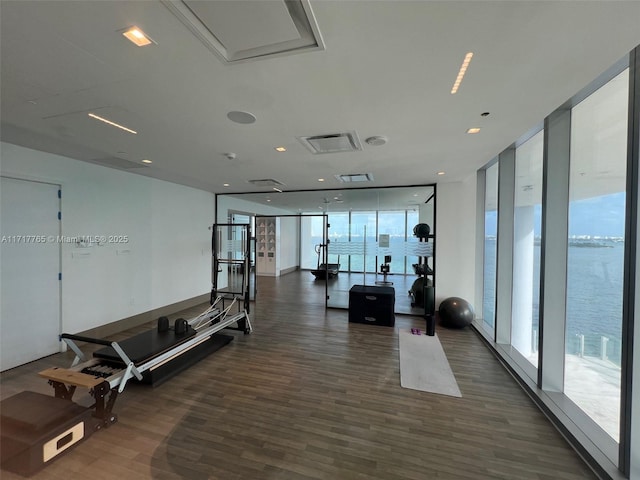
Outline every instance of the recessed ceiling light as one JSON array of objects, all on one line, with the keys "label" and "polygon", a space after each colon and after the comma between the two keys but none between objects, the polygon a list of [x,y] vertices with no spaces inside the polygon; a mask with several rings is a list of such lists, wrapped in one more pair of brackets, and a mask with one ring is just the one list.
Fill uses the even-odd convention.
[{"label": "recessed ceiling light", "polygon": [[116,123],[105,118],[92,113],[88,113],[88,116],[92,118],[96,119],[110,125],[128,132],[133,134],[137,134],[137,132],[133,130]]},{"label": "recessed ceiling light", "polygon": [[287,149],[283,146],[277,146],[279,147],[275,147],[275,150],[279,152],[285,152],[286,150]]},{"label": "recessed ceiling light", "polygon": [[475,134],[479,133],[481,129],[478,127],[471,127],[473,128],[469,128],[466,133],[471,134]]},{"label": "recessed ceiling light", "polygon": [[231,185],[228,183],[224,183],[223,185],[224,187],[228,187]]},{"label": "recessed ceiling light", "polygon": [[268,199],[265,201],[270,202],[271,202],[271,199]]},{"label": "recessed ceiling light", "polygon": [[463,79],[467,69],[473,56],[473,51],[466,54],[455,81],[451,90],[451,94],[455,94],[458,90]]},{"label": "recessed ceiling light", "polygon": [[226,115],[230,120],[236,123],[243,124],[253,124],[256,120],[256,116],[248,112],[240,111],[231,111]]},{"label": "recessed ceiling light", "polygon": [[319,183],[320,182],[324,182],[326,180],[323,178],[318,178]]},{"label": "recessed ceiling light", "polygon": [[143,158],[142,163],[148,164],[152,164],[153,163],[152,160],[148,159],[144,159]]},{"label": "recessed ceiling light", "polygon": [[155,42],[148,37],[141,29],[135,26],[134,25],[121,33],[129,40],[136,45],[140,47],[149,45]]},{"label": "recessed ceiling light", "polygon": [[438,173],[436,174],[440,176],[445,175],[446,172],[442,171],[438,171],[440,172],[436,172]]}]

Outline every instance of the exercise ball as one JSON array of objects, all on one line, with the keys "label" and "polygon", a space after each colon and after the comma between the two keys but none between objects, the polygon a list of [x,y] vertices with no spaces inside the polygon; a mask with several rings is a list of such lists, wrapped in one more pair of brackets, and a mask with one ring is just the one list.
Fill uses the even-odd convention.
[{"label": "exercise ball", "polygon": [[449,297],[441,302],[439,309],[439,315],[442,326],[450,328],[464,328],[472,323],[475,316],[475,313],[472,305],[467,301],[459,297]]},{"label": "exercise ball", "polygon": [[426,238],[429,236],[430,232],[430,227],[428,224],[424,223],[420,223],[416,225],[415,224],[413,231],[414,236],[421,238]]},{"label": "exercise ball", "polygon": [[[418,277],[413,283],[409,291],[409,295],[413,296],[415,306],[424,306],[424,297],[425,277]],[[432,282],[430,278],[426,278],[426,287],[432,286]]]}]

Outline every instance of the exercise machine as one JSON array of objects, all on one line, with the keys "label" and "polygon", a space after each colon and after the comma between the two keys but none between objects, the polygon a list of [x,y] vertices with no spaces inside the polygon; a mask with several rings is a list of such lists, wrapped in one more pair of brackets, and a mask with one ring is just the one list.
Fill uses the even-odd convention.
[{"label": "exercise machine", "polygon": [[[183,370],[202,358],[230,342],[233,337],[216,333],[240,321],[250,322],[244,313],[228,314],[234,305],[230,305],[223,309],[219,309],[216,302],[201,314],[188,321],[180,318],[175,321],[172,329],[168,327],[168,317],[160,317],[156,328],[142,332],[120,342],[103,340],[79,335],[62,334],[61,338],[76,355],[70,368],[50,368],[38,373],[49,381],[55,391],[55,397],[71,400],[77,386],[88,388],[95,400],[95,417],[102,421],[102,426],[106,427],[118,420],[112,411],[117,395],[123,392],[128,382],[133,379],[152,384],[158,384]],[[76,342],[83,342],[100,345],[105,347],[94,352],[92,358],[87,358]]]},{"label": "exercise machine", "polygon": [[[108,427],[118,420],[113,408],[118,396],[132,380],[155,384],[164,381],[230,342],[234,337],[218,333],[242,321],[247,327],[246,333],[251,332],[251,324],[245,312],[233,313],[234,301],[222,309],[220,298],[200,314],[189,321],[179,317],[170,328],[168,317],[160,317],[155,328],[121,341],[110,341],[79,335],[63,334],[59,337],[76,354],[70,368],[54,367],[38,372],[54,389],[54,397],[34,392],[25,391],[1,401],[1,421],[0,460],[2,468],[25,475],[33,474],[73,446],[85,440],[95,431]],[[71,401],[78,387],[87,389],[94,402],[90,407],[84,407]],[[103,346],[88,358],[76,342],[84,342]]]},{"label": "exercise machine", "polygon": [[384,255],[384,262],[380,266],[380,271],[383,275],[383,281],[376,281],[374,284],[384,286],[389,286],[393,285],[393,282],[387,280],[387,276],[389,275],[390,269],[390,265],[392,257],[389,255]]},{"label": "exercise machine", "polygon": [[326,244],[319,244],[315,246],[315,250],[317,254],[317,267],[315,270],[311,270],[311,272],[315,277],[317,279],[333,278],[337,276],[339,272],[340,264],[340,254],[337,258],[337,263],[329,263],[325,262],[321,263],[328,254],[327,247],[329,246]]}]

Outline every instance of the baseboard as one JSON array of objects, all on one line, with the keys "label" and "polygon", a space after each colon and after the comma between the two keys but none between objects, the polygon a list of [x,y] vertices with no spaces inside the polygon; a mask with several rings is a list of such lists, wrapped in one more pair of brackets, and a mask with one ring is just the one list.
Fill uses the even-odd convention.
[{"label": "baseboard", "polygon": [[281,269],[277,274],[275,273],[269,273],[263,272],[255,274],[258,276],[276,277],[288,274],[293,272],[299,270],[299,266],[295,266],[284,269]]},{"label": "baseboard", "polygon": [[192,298],[161,307],[126,318],[77,333],[81,335],[94,338],[105,338],[129,329],[149,322],[155,320],[160,316],[168,316],[182,310],[197,306],[210,301],[210,293],[206,293]]}]

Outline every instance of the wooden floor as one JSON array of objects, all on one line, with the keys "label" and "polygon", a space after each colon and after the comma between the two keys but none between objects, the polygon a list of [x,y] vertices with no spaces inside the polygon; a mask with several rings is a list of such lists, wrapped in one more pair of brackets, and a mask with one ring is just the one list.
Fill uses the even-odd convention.
[{"label": "wooden floor", "polygon": [[[399,378],[398,329],[425,328],[421,318],[397,316],[395,328],[348,323],[346,310],[324,310],[324,299],[309,287],[308,271],[277,278],[260,278],[257,299],[251,314],[254,330],[252,336],[233,331],[234,342],[157,388],[130,384],[114,406],[119,422],[97,433],[32,478],[41,479],[253,479],[376,479],[385,480],[474,479],[588,479],[595,477],[472,331],[436,329],[462,393],[461,399],[400,388]],[[69,365],[69,354],[59,354],[1,374],[2,398],[26,388],[51,394],[50,387],[34,373],[53,365]],[[2,480],[20,478],[3,470]],[[180,315],[199,313],[199,308]]]}]

